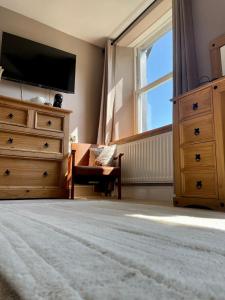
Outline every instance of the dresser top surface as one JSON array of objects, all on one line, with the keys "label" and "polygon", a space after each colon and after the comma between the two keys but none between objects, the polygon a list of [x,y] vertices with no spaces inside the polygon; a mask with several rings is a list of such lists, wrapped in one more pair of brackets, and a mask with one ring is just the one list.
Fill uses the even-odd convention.
[{"label": "dresser top surface", "polygon": [[4,102],[20,105],[25,105],[29,107],[33,107],[37,109],[46,110],[50,112],[72,113],[72,111],[70,110],[59,108],[51,106],[40,104],[35,103],[25,100],[21,100],[14,98],[9,97],[1,95],[0,96],[0,102]]},{"label": "dresser top surface", "polygon": [[198,92],[207,88],[209,88],[216,84],[218,84],[222,82],[224,82],[225,84],[225,76],[223,77],[222,77],[218,79],[205,83],[194,89],[184,93],[176,97],[174,97],[174,100],[178,100],[184,97],[192,94]]}]

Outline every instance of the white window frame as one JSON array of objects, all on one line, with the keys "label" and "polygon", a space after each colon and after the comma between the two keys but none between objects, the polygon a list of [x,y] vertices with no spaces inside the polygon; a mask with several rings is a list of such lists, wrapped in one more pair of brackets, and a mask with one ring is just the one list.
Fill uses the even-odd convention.
[{"label": "white window frame", "polygon": [[135,102],[134,106],[135,116],[135,129],[136,133],[141,133],[145,131],[142,127],[144,115],[143,117],[142,113],[143,109],[142,108],[143,103],[141,103],[140,99],[140,95],[147,92],[152,89],[164,83],[169,80],[173,79],[173,71],[165,75],[151,83],[147,84],[140,88],[141,77],[140,70],[140,53],[144,50],[150,47],[157,40],[166,33],[172,29],[172,14],[168,12],[165,16],[161,17],[161,20],[156,24],[150,28],[150,32],[147,38],[140,42],[134,49],[135,53],[134,57],[135,59],[134,63],[135,69],[135,73],[134,71],[135,76],[134,80],[135,84],[135,96],[134,98]]}]

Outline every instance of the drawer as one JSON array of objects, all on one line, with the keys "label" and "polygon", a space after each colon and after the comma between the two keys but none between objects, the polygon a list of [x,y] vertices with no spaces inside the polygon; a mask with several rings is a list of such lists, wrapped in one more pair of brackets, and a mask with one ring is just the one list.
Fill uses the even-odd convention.
[{"label": "drawer", "polygon": [[213,172],[200,172],[196,173],[190,172],[192,173],[187,173],[183,172],[181,176],[182,176],[182,192],[183,196],[203,197],[208,198],[212,198],[217,197],[217,181],[216,174]]},{"label": "drawer", "polygon": [[54,153],[58,153],[58,154],[62,153],[62,141],[61,139],[45,137],[26,135],[18,133],[2,132],[0,132],[0,148],[9,149],[19,150],[32,151],[41,152]]},{"label": "drawer", "polygon": [[0,123],[11,124],[9,125],[25,126],[23,127],[27,126],[28,114],[28,110],[15,108],[13,106],[7,105],[2,105],[1,103],[0,108]]},{"label": "drawer", "polygon": [[210,112],[212,109],[212,97],[211,88],[207,88],[207,89],[194,93],[190,95],[186,96],[180,100],[179,109],[179,116],[180,120],[183,119],[197,115],[201,113]]},{"label": "drawer", "polygon": [[193,143],[198,142],[209,141],[214,140],[214,128],[213,119],[211,115],[206,116],[192,119],[185,121],[180,124],[180,142],[181,144],[188,143]]},{"label": "drawer", "polygon": [[40,129],[42,129],[52,131],[62,132],[63,130],[63,124],[64,118],[60,116],[50,115],[52,114],[47,114],[39,112],[36,112],[35,128]]},{"label": "drawer", "polygon": [[216,160],[215,143],[213,142],[208,142],[210,143],[205,143],[189,145],[182,148],[181,151],[181,168],[185,169],[202,168],[212,169],[216,169]]},{"label": "drawer", "polygon": [[56,161],[45,161],[30,159],[26,159],[10,158],[0,157],[0,187],[9,186],[22,186],[26,187],[31,186],[59,186],[60,168],[60,162]]}]

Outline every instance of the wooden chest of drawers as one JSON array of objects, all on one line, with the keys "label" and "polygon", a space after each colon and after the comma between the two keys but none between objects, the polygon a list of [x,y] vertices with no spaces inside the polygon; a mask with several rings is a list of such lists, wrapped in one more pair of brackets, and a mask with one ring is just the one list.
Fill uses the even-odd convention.
[{"label": "wooden chest of drawers", "polygon": [[66,188],[67,157],[68,153],[69,119],[70,111],[32,103],[0,96],[0,199],[50,198],[68,198],[68,192]]},{"label": "wooden chest of drawers", "polygon": [[174,145],[174,167],[175,191],[174,206],[197,206],[220,210],[225,210],[225,79],[223,78],[208,84],[174,99],[173,133]]}]

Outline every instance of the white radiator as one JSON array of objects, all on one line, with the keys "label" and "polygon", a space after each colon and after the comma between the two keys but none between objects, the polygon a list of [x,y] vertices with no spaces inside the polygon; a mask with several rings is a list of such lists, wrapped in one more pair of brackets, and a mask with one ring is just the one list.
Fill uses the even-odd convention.
[{"label": "white radiator", "polygon": [[172,132],[166,133],[143,139],[136,141],[131,142],[124,144],[118,145],[117,152],[120,153],[124,153],[124,156],[122,158],[122,183],[169,183],[173,182],[173,163],[172,140]]}]

